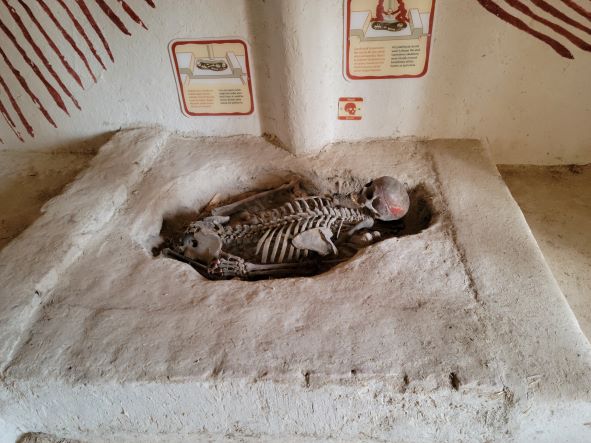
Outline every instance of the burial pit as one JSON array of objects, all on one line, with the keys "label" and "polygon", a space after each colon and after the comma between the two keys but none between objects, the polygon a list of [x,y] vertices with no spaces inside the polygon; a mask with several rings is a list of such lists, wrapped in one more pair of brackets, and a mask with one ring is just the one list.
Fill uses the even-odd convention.
[{"label": "burial pit", "polygon": [[[49,202],[38,220],[0,252],[2,292],[0,299],[0,421],[9,427],[87,441],[116,436],[127,440],[192,441],[196,438],[320,441],[385,441],[485,441],[506,437],[521,441],[554,441],[559,437],[591,435],[591,349],[546,264],[521,213],[481,145],[473,140],[398,141],[380,140],[333,144],[318,154],[296,157],[258,137],[185,138],[155,128],[120,132],[102,148],[89,167],[62,194]],[[318,275],[274,279],[210,281],[186,264],[154,253],[163,242],[163,229],[200,211],[212,201],[283,183],[287,174],[298,174],[329,187],[393,175],[411,189],[411,224],[421,228],[374,243]]]}]

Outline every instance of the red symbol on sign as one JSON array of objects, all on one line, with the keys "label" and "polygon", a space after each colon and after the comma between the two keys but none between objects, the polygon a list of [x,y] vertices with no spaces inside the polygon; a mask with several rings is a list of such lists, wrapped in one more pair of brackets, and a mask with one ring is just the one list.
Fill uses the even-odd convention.
[{"label": "red symbol on sign", "polygon": [[357,108],[355,104],[353,103],[347,103],[345,106],[345,110],[348,114],[353,115],[355,115]]},{"label": "red symbol on sign", "polygon": [[339,107],[338,120],[361,120],[363,98],[357,97],[341,97],[339,100]]}]

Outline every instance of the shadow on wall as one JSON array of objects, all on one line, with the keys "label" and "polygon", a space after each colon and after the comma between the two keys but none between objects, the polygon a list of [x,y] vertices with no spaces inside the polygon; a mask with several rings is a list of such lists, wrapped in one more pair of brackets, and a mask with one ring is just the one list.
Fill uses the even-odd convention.
[{"label": "shadow on wall", "polygon": [[282,1],[249,0],[245,2],[246,18],[248,25],[252,57],[256,79],[255,84],[256,104],[262,130],[268,137],[274,140],[274,144],[284,147],[291,146],[292,121],[289,115],[289,108],[281,104],[288,103],[289,77],[289,67],[287,61],[285,40],[282,33],[289,31],[283,28],[287,25],[283,19],[284,5]]},{"label": "shadow on wall", "polygon": [[343,0],[301,0],[297,1],[285,0],[268,1],[260,0],[249,0],[244,3],[255,69],[257,96],[260,121],[262,132],[269,135],[292,153],[299,154],[318,151],[324,146],[336,140],[335,135],[337,120],[337,98],[345,93],[342,65],[343,44],[342,40]]}]

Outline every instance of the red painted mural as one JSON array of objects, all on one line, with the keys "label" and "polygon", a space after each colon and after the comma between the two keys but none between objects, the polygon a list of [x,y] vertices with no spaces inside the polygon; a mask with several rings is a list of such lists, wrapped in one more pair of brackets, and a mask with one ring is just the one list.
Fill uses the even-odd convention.
[{"label": "red painted mural", "polygon": [[[568,25],[590,35],[591,33],[591,20],[591,13],[574,0],[560,0],[561,4],[556,0],[551,4],[545,0],[477,0],[484,8],[502,20],[545,43],[561,56],[570,59],[574,59],[574,55],[566,45],[556,39],[563,37],[582,50],[591,51],[591,43],[576,35],[564,26]],[[536,30],[512,13],[512,8],[516,11],[545,26],[547,30],[544,32]],[[575,11],[582,19],[575,19],[572,16],[571,11]],[[541,12],[551,16],[552,20],[542,17]],[[510,7],[503,7],[501,3],[505,3]]]},{"label": "red painted mural", "polygon": [[[25,141],[23,130],[31,137],[36,136],[32,125],[33,117],[25,115],[18,100],[30,100],[49,123],[57,128],[57,124],[45,105],[41,102],[37,93],[18,68],[19,63],[24,63],[33,73],[47,91],[55,105],[69,116],[67,99],[77,110],[81,108],[73,93],[53,67],[52,60],[57,60],[80,88],[85,89],[80,75],[76,70],[77,60],[68,60],[59,46],[42,23],[47,18],[74,52],[75,56],[81,61],[92,80],[96,84],[96,76],[87,58],[88,51],[105,71],[108,67],[101,58],[93,40],[95,35],[112,63],[115,60],[101,23],[106,20],[113,24],[120,32],[128,36],[133,35],[124,22],[123,17],[127,17],[144,29],[148,29],[137,12],[138,6],[155,8],[157,4],[152,0],[0,0],[0,8],[4,8],[9,21],[0,20],[0,60],[20,86],[21,90],[12,90],[5,78],[0,75],[0,113],[6,124],[21,142]],[[38,42],[31,34],[30,29],[40,33],[43,38],[43,42]],[[41,68],[31,57],[33,53],[42,66]],[[89,5],[90,1],[95,4],[94,15]],[[68,17],[66,21],[60,21],[59,17],[64,15]],[[81,13],[81,20],[77,19],[75,12]],[[66,30],[74,28],[75,32]],[[10,56],[17,53],[19,57]],[[0,144],[4,142],[0,137]]]}]

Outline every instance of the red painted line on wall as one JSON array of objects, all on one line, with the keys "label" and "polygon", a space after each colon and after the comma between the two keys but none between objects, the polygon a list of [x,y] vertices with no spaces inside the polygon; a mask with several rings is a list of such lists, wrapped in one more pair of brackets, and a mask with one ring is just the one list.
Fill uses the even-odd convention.
[{"label": "red painted line on wall", "polygon": [[45,108],[36,96],[31,90],[26,81],[17,69],[12,64],[0,46],[0,55],[4,60],[23,88],[45,117],[56,129],[57,126]]},{"label": "red painted line on wall", "polygon": [[124,24],[116,13],[106,4],[104,0],[94,0],[97,4],[109,19],[118,27],[120,31],[129,36],[131,36],[131,34],[127,29]]},{"label": "red painted line on wall", "polygon": [[20,29],[23,35],[51,75],[56,81],[65,94],[69,97],[77,108],[81,109],[77,101],[62,81],[61,79],[55,71],[43,52],[36,43],[16,11],[7,0],[2,0],[3,3]]},{"label": "red painted line on wall", "polygon": [[31,20],[35,25],[39,31],[43,36],[48,44],[60,60],[62,64],[66,70],[83,89],[84,89],[83,85],[79,76],[69,64],[54,42],[49,36],[45,30],[41,25],[27,4],[22,0],[18,0],[20,5],[24,9]]},{"label": "red painted line on wall", "polygon": [[43,0],[37,0],[38,3],[45,12],[60,31],[62,35],[70,45],[83,62],[92,79],[95,84],[97,80],[91,68],[85,55],[76,44],[74,40],[64,28]]},{"label": "red painted line on wall", "polygon": [[98,36],[110,59],[113,63],[114,59],[112,53],[107,41],[100,28],[94,19],[90,11],[83,0],[76,0],[76,2],[79,7],[94,30]]},{"label": "red painted line on wall", "polygon": [[591,51],[591,45],[575,35],[570,32],[566,29],[534,13],[529,7],[524,4],[519,0],[505,0],[508,4],[537,21],[549,27],[569,40],[580,48],[586,51]]},{"label": "red painted line on wall", "polygon": [[0,75],[0,85],[4,90],[9,99],[14,110],[17,114],[22,124],[25,128],[30,136],[34,138],[34,131],[32,127],[24,116],[24,115],[19,106],[15,98],[11,92],[3,78]]},{"label": "red painted line on wall", "polygon": [[546,35],[531,28],[523,21],[507,12],[491,0],[477,0],[484,8],[502,20],[540,40],[552,47],[556,52],[565,58],[574,59],[574,57],[568,49],[557,41]]},{"label": "red painted line on wall", "polygon": [[[4,118],[8,125],[17,137],[21,142],[25,142],[22,136],[18,130],[17,130],[16,126],[7,111],[4,105],[0,99],[0,112]],[[0,139],[1,142],[4,143],[2,139]]]},{"label": "red painted line on wall", "polygon": [[103,69],[106,70],[106,68],[102,60],[96,51],[91,41],[86,33],[84,29],[73,14],[69,8],[64,2],[63,0],[56,0],[60,5],[66,12],[70,19],[73,23],[78,32],[82,37],[91,51],[96,60],[97,60]]},{"label": "red painted line on wall", "polygon": [[121,5],[124,10],[133,21],[140,25],[145,29],[147,30],[148,29],[141,19],[135,12],[125,1],[126,0],[117,0]]},{"label": "red painted line on wall", "polygon": [[17,49],[21,55],[24,61],[28,64],[39,79],[44,85],[58,107],[64,111],[68,115],[70,115],[60,95],[56,89],[49,83],[35,63],[31,60],[24,49],[20,45],[10,30],[6,27],[4,23],[0,19],[0,28],[9,38]]},{"label": "red painted line on wall", "polygon": [[151,0],[145,0],[147,4],[151,6],[153,8],[155,8],[155,5],[153,1]]},{"label": "red painted line on wall", "polygon": [[588,11],[576,3],[572,0],[562,0],[562,2],[581,15],[591,21],[591,12]]},{"label": "red painted line on wall", "polygon": [[548,3],[544,0],[532,0],[530,1],[546,12],[561,20],[570,25],[586,32],[587,33],[591,34],[591,28],[587,27],[568,16],[553,6]]}]

